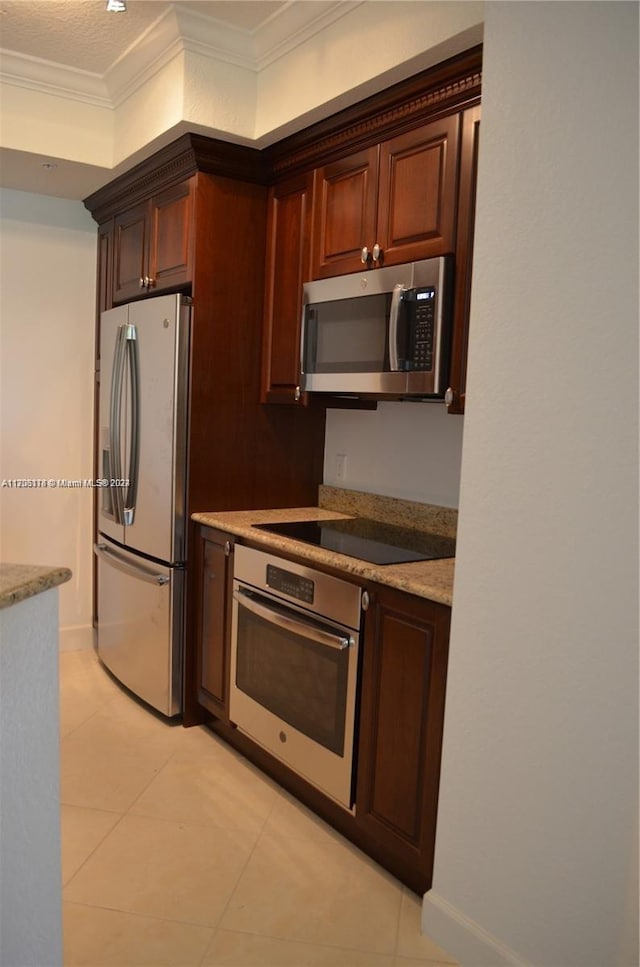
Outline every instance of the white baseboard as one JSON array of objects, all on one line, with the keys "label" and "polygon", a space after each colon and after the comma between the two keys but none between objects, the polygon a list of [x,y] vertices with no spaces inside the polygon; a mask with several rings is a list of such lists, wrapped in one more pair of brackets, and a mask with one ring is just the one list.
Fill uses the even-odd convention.
[{"label": "white baseboard", "polygon": [[94,629],[91,624],[81,626],[72,626],[60,628],[59,633],[59,651],[73,651],[94,647]]},{"label": "white baseboard", "polygon": [[431,891],[423,896],[421,931],[456,959],[462,967],[527,967],[527,962],[496,938],[489,934],[477,923],[467,918],[459,910]]}]

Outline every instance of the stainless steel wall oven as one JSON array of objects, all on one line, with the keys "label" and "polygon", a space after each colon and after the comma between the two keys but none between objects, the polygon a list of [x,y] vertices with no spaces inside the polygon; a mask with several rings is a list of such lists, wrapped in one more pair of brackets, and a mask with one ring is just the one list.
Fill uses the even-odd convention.
[{"label": "stainless steel wall oven", "polygon": [[297,773],[349,810],[353,803],[353,753],[362,590],[358,586],[310,568],[251,548],[236,546],[234,568],[231,664],[230,719],[239,729]]}]

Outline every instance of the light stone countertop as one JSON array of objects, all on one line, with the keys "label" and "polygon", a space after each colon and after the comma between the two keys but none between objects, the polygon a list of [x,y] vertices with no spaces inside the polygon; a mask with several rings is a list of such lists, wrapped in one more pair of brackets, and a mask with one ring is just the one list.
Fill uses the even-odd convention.
[{"label": "light stone countertop", "polygon": [[353,575],[451,606],[455,558],[388,565],[378,565],[289,538],[255,529],[251,525],[279,522],[330,519],[343,519],[355,515],[342,513],[324,506],[242,511],[229,511],[196,513],[192,515],[194,521],[221,530],[269,550],[290,554],[311,563],[333,567]]},{"label": "light stone countertop", "polygon": [[68,568],[37,565],[28,565],[5,563],[0,565],[0,609],[6,608],[21,601],[69,581],[73,573]]}]

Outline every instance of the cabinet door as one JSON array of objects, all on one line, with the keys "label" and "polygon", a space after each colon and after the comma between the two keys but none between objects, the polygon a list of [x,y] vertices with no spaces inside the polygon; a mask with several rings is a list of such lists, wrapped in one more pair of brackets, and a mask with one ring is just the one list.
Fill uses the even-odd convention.
[{"label": "cabinet door", "polygon": [[360,256],[365,245],[370,253],[375,242],[378,172],[378,147],[372,147],[315,170],[314,187],[313,278],[323,278],[362,270],[364,266]]},{"label": "cabinet door", "polygon": [[192,276],[192,206],[193,202],[192,179],[173,187],[153,197],[150,204],[150,229],[148,271],[150,282],[149,288],[150,294],[190,283]]},{"label": "cabinet door", "polygon": [[450,616],[450,608],[376,585],[370,591],[372,606],[366,616],[364,640],[356,802],[357,824],[392,856],[399,876],[422,893],[431,886],[440,763]]},{"label": "cabinet door", "polygon": [[[98,226],[97,278],[97,311],[98,321],[101,312],[112,307],[112,282],[111,278],[113,263],[113,245],[114,229],[113,220],[109,221]],[[99,338],[96,343],[96,347],[99,348]]]},{"label": "cabinet door", "polygon": [[463,112],[460,160],[459,197],[455,259],[455,292],[453,312],[453,334],[449,383],[454,397],[448,408],[449,413],[464,414],[465,398],[472,269],[473,244],[475,220],[476,190],[481,109],[479,105]]},{"label": "cabinet door", "polygon": [[200,551],[200,586],[201,594],[199,630],[199,672],[198,701],[218,718],[228,719],[230,604],[232,565],[232,544],[229,536],[203,527]]},{"label": "cabinet door", "polygon": [[268,208],[263,356],[262,401],[272,403],[296,403],[300,401],[300,347],[302,286],[310,277],[310,254],[311,210],[313,175],[309,173],[286,181],[270,190]]},{"label": "cabinet door", "polygon": [[148,203],[145,202],[116,217],[114,221],[113,300],[116,304],[138,297],[145,290],[142,281],[147,274],[148,232],[149,228],[148,211]]},{"label": "cabinet door", "polygon": [[382,143],[380,147],[380,164],[378,226],[376,241],[382,250],[382,262],[386,265],[396,264],[453,253],[455,242],[459,115],[454,115],[426,125]]}]

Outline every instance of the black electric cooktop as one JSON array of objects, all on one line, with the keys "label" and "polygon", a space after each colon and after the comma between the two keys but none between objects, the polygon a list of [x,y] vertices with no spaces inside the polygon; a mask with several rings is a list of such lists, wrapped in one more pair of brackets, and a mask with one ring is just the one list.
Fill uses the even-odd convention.
[{"label": "black electric cooktop", "polygon": [[295,539],[372,563],[384,565],[455,557],[455,539],[408,529],[364,518],[340,519],[284,522],[252,525],[258,529]]}]

